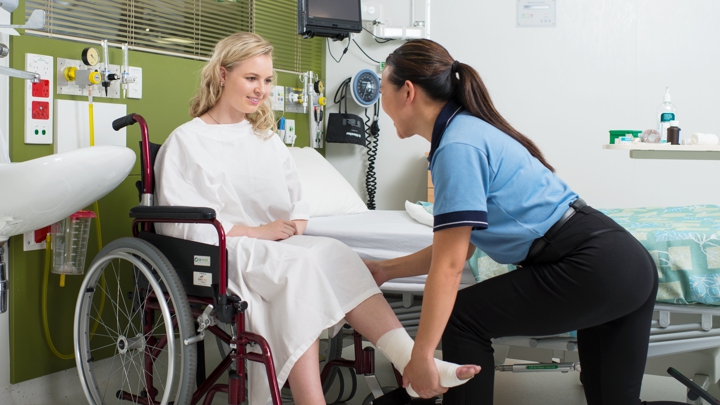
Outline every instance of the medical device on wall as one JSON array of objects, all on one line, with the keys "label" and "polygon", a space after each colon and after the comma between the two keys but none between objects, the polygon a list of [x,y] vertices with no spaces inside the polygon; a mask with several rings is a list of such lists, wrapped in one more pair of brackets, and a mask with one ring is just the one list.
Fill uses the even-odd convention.
[{"label": "medical device on wall", "polygon": [[361,7],[361,0],[298,0],[297,17],[297,33],[305,38],[312,38],[316,36],[333,38],[335,40],[341,40],[348,37],[350,33],[358,33],[362,30]]},{"label": "medical device on wall", "polygon": [[109,60],[108,41],[102,40],[99,47],[92,46],[84,48],[77,59],[57,58],[57,93],[67,95],[82,95],[90,97],[125,98],[142,98],[141,80],[142,69],[129,66],[128,55],[128,44],[122,44],[123,59],[122,66],[110,64]]},{"label": "medical device on wall", "polygon": [[407,39],[430,38],[430,0],[411,0],[408,2],[399,2],[395,0],[375,0],[373,1],[363,1],[362,8],[362,20],[370,23],[372,33],[377,37],[391,39]]},{"label": "medical device on wall", "polygon": [[[372,210],[376,209],[375,198],[377,186],[377,180],[375,170],[375,163],[377,155],[379,132],[380,134],[379,121],[380,105],[378,101],[380,94],[380,78],[372,70],[364,69],[343,81],[336,92],[333,100],[339,107],[338,112],[329,114],[327,133],[327,142],[352,143],[367,147],[367,164],[366,177],[367,207]],[[348,113],[347,108],[348,98],[348,92],[350,92],[354,101],[365,109],[365,121],[358,115]],[[370,107],[374,108],[372,117],[367,114]],[[343,101],[345,102],[345,111],[341,112]]]},{"label": "medical device on wall", "polygon": [[324,87],[323,83],[314,72],[309,71],[299,77],[304,86],[302,98],[302,103],[308,113],[310,146],[313,148],[323,148],[323,127],[322,123],[324,118],[324,107],[326,103],[326,99],[323,95]]},{"label": "medical device on wall", "polygon": [[356,103],[364,107],[368,107],[374,104],[378,101],[380,94],[380,79],[376,73],[368,69],[363,69],[356,73],[351,79],[350,87],[352,96]]}]

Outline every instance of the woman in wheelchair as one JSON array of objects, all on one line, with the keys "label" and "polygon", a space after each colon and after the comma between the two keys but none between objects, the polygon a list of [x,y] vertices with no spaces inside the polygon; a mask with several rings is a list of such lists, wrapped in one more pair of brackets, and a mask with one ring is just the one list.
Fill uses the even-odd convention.
[{"label": "woman in wheelchair", "polygon": [[[247,311],[247,329],[265,337],[272,349],[279,386],[289,381],[296,404],[325,404],[320,378],[318,337],[326,328],[336,331],[346,322],[379,348],[395,365],[401,373],[410,358],[413,342],[389,307],[364,263],[350,248],[333,239],[303,236],[309,214],[309,206],[303,200],[298,175],[290,153],[275,132],[274,116],[266,100],[274,80],[271,44],[252,33],[238,33],[221,40],[202,72],[200,88],[191,102],[190,113],[194,119],[178,127],[162,146],[155,163],[157,202],[162,205],[211,207],[215,210],[228,238],[229,288],[249,304]],[[212,227],[182,223],[157,225],[159,233],[210,244],[218,244],[217,234]],[[443,387],[458,386],[481,370],[477,365],[460,366],[436,360],[439,381]],[[250,404],[264,404],[270,400],[269,390],[262,366],[250,363]]]}]

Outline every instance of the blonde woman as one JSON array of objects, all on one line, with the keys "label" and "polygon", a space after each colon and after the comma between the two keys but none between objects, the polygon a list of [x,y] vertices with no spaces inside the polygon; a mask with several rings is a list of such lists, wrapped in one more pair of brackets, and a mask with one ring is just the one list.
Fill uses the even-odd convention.
[{"label": "blonde woman", "polygon": [[[266,101],[274,79],[271,44],[258,35],[240,32],[220,41],[202,73],[200,90],[191,102],[190,114],[194,119],[176,129],[161,148],[156,161],[157,199],[160,205],[202,206],[214,208],[226,232],[229,264],[229,289],[249,303],[247,329],[266,337],[272,350],[279,386],[289,379],[295,404],[325,404],[319,375],[318,338],[324,329],[336,329],[346,321],[373,343],[402,371],[412,352],[413,343],[382,296],[372,276],[360,258],[348,247],[333,239],[303,236],[309,216],[308,204],[303,199],[297,172],[289,151],[274,133],[275,125],[273,114]],[[162,224],[159,233],[217,245],[217,235],[212,227],[190,224]],[[460,366],[438,361],[438,383],[444,387],[461,384],[481,370],[476,366]],[[269,389],[262,365],[252,363],[250,367],[250,404],[264,404],[270,401]]]}]

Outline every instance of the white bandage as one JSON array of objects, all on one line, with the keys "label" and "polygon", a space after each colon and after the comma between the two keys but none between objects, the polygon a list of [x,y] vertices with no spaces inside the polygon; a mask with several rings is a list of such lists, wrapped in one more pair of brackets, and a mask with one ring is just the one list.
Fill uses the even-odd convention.
[{"label": "white bandage", "polygon": [[[411,358],[414,342],[403,327],[388,332],[378,339],[376,346],[395,366],[402,375]],[[467,381],[458,379],[456,373],[459,365],[435,359],[435,363],[438,371],[441,386],[446,387],[452,387],[457,386]],[[418,397],[417,393],[408,385],[407,390],[408,394],[414,397]]]}]

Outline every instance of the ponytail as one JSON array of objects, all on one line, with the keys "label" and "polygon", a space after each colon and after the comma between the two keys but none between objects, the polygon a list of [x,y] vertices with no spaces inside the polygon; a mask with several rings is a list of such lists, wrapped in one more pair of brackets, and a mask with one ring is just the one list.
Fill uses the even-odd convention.
[{"label": "ponytail", "polygon": [[445,48],[433,41],[426,39],[408,41],[388,56],[386,62],[392,69],[389,73],[388,77],[391,83],[398,87],[409,81],[423,89],[428,96],[435,101],[444,102],[454,100],[472,115],[487,122],[514,139],[526,148],[531,155],[539,160],[545,167],[554,172],[554,168],[548,163],[535,143],[515,129],[507,122],[495,108],[487,90],[477,71],[469,65],[454,60]]}]

